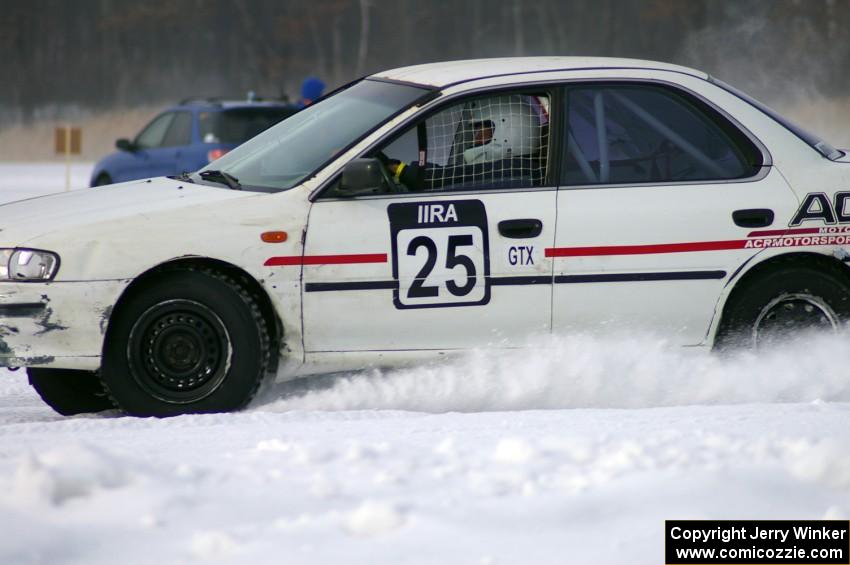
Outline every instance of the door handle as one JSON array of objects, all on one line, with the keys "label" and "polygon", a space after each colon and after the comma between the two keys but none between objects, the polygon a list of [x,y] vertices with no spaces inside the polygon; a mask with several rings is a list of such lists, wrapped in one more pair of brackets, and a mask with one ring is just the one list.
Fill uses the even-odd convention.
[{"label": "door handle", "polygon": [[769,209],[743,209],[732,212],[732,217],[735,224],[740,227],[749,228],[758,228],[770,226],[774,220],[774,212]]},{"label": "door handle", "polygon": [[530,238],[537,237],[542,231],[543,225],[542,221],[535,219],[515,219],[511,220],[506,220],[499,222],[498,227],[499,233],[506,238],[518,239],[523,238]]}]

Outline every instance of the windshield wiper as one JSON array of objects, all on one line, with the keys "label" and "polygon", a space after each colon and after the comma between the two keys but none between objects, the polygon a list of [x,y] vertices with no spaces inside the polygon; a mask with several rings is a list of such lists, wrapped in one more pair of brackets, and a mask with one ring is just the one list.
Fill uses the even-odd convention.
[{"label": "windshield wiper", "polygon": [[242,186],[237,179],[228,173],[220,170],[205,170],[198,173],[202,179],[220,183],[225,185],[234,190],[242,190]]},{"label": "windshield wiper", "polygon": [[191,177],[189,171],[184,171],[177,175],[166,177],[171,179],[178,180],[184,182],[194,183],[195,182]]}]

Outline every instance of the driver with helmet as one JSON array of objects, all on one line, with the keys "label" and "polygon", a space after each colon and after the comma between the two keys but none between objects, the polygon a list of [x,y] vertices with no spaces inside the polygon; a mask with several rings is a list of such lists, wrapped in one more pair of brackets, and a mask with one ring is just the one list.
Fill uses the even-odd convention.
[{"label": "driver with helmet", "polygon": [[548,114],[535,96],[506,95],[473,101],[465,104],[461,112],[462,116],[455,134],[453,146],[445,165],[441,166],[431,162],[407,164],[378,155],[395,181],[411,191],[425,191],[485,187],[490,188],[497,187],[540,186],[545,174],[545,155],[541,155],[541,148],[545,149],[545,130]]}]

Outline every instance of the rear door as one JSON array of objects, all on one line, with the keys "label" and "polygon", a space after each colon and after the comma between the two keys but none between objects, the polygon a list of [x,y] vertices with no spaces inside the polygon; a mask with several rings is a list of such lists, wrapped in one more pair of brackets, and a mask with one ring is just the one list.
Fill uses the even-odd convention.
[{"label": "rear door", "polygon": [[524,335],[550,332],[552,269],[544,250],[554,244],[556,189],[550,165],[549,118],[552,97],[548,92],[531,91],[504,95],[497,94],[451,102],[366,156],[380,158],[391,173],[399,173],[398,164],[422,174],[406,186],[403,173],[375,193],[346,199],[332,186],[311,208],[303,262],[303,315],[306,352],[450,349],[511,344]]},{"label": "rear door", "polygon": [[176,175],[189,169],[184,165],[185,158],[188,154],[192,138],[193,118],[193,113],[189,111],[179,111],[174,113],[174,117],[160,147],[151,151],[156,158],[151,161],[157,168],[157,175]]},{"label": "rear door", "polygon": [[162,143],[161,153],[162,169],[166,175],[175,175],[187,171],[191,172],[195,169],[186,163],[191,155],[193,113],[188,111],[174,112],[174,117]]},{"label": "rear door", "polygon": [[698,344],[705,339],[720,293],[740,267],[758,252],[751,239],[770,230],[773,218],[791,217],[798,201],[780,174],[769,165],[769,155],[745,131],[701,97],[670,85],[646,82],[578,84],[569,87],[565,99],[568,110],[562,181],[558,197],[558,224],[555,247],[547,252],[554,264],[553,327],[558,332],[587,331],[617,332],[652,331],[671,336],[683,344]]}]

